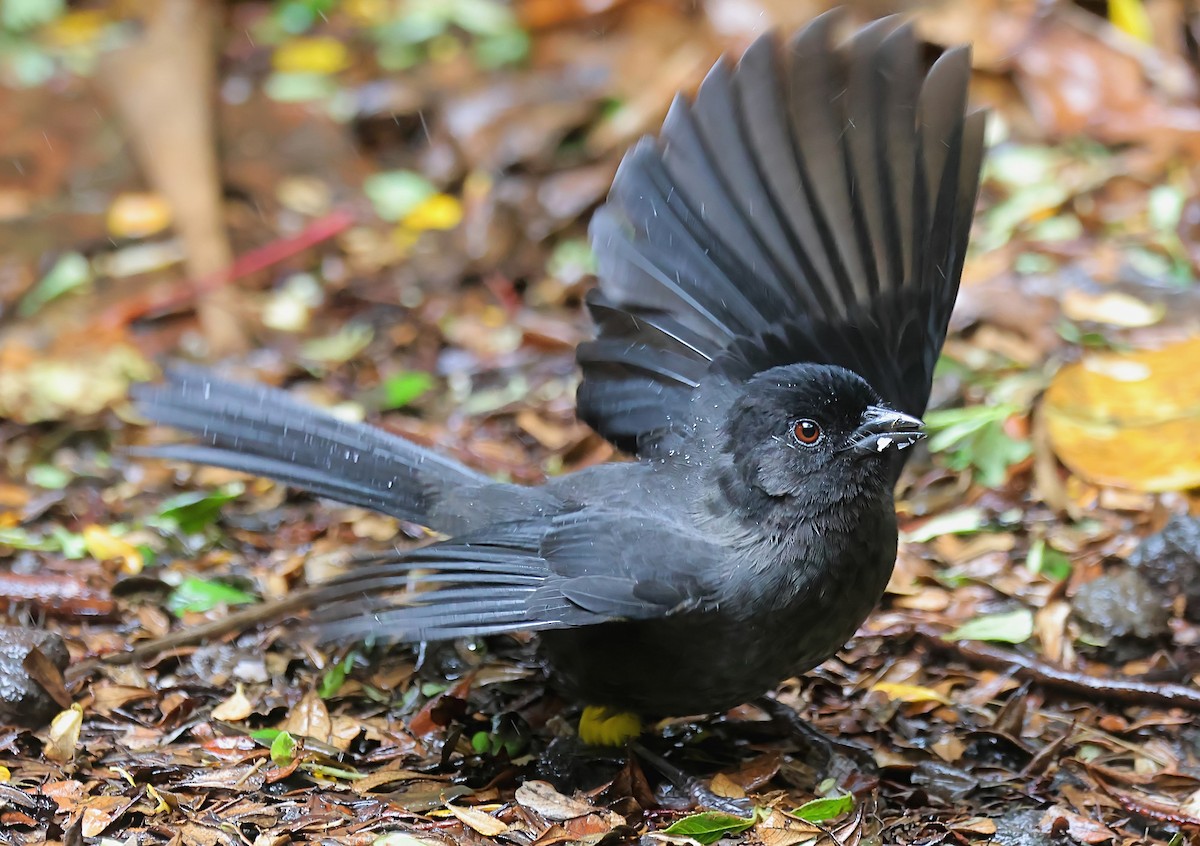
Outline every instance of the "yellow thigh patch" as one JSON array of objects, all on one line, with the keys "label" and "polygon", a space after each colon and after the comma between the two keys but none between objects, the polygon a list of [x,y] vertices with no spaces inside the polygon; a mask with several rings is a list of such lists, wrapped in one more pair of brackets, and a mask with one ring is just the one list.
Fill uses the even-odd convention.
[{"label": "yellow thigh patch", "polygon": [[642,731],[641,719],[635,713],[620,711],[602,706],[588,706],[583,709],[579,724],[579,737],[586,744],[598,746],[621,746],[640,735]]}]

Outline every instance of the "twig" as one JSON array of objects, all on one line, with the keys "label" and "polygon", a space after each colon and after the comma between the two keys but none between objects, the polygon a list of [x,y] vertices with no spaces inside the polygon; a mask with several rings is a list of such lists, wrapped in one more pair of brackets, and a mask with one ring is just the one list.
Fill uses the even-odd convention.
[{"label": "twig", "polygon": [[100,319],[101,325],[109,327],[123,326],[136,319],[158,312],[163,312],[179,308],[201,296],[248,275],[264,270],[339,234],[352,226],[356,219],[349,210],[339,209],[315,221],[295,236],[276,240],[250,251],[235,259],[229,268],[191,281],[148,292],[142,296],[128,299],[106,310]]},{"label": "twig", "polygon": [[1164,705],[1200,712],[1200,690],[1177,684],[1165,683],[1161,684],[1131,679],[1100,678],[1066,670],[1035,658],[978,641],[950,641],[943,638],[944,633],[926,626],[918,626],[908,631],[922,639],[934,649],[952,654],[968,663],[1010,672],[1017,678],[1026,679],[1043,686],[1082,696],[1132,704]]}]

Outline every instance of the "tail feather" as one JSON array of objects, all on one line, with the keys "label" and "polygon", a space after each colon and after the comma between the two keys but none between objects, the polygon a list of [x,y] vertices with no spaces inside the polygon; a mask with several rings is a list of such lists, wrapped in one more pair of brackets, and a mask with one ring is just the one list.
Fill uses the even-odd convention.
[{"label": "tail feather", "polygon": [[181,444],[150,448],[142,452],[168,459],[199,462],[271,478],[335,500],[372,509],[437,529],[436,505],[453,491],[490,484],[488,477],[397,436],[365,425],[344,421],[295,401],[283,391],[258,385],[244,385],[224,380],[196,368],[176,367],[169,370],[165,384],[135,386],[133,396],[140,412],[151,420],[195,434],[204,444]]}]

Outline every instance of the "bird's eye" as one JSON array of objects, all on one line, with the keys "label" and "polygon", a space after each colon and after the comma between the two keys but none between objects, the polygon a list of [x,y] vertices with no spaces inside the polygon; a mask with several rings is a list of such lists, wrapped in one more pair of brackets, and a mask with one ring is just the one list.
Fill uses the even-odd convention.
[{"label": "bird's eye", "polygon": [[794,434],[797,440],[802,444],[808,446],[814,445],[820,441],[823,435],[823,432],[819,424],[810,419],[803,419],[794,424]]}]

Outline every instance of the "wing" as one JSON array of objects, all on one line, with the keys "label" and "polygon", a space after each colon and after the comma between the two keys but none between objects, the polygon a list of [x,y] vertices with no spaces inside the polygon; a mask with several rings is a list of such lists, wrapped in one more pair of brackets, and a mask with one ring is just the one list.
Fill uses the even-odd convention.
[{"label": "wing", "polygon": [[770,36],[756,41],[733,70],[722,60],[710,71],[692,104],[677,97],[657,139],[643,139],[623,160],[606,204],[597,212],[589,232],[599,265],[599,285],[588,298],[598,337],[577,350],[584,377],[577,396],[580,417],[617,445],[650,456],[661,450],[672,427],[696,416],[689,406],[699,386],[721,380],[741,381],[770,367],[804,361],[842,365],[860,374],[894,407],[919,416],[927,404],[933,372],[957,292],[978,185],[984,123],[982,113],[965,115],[970,56],[966,47],[944,53],[927,73],[920,64],[913,31],[888,19],[874,23],[837,48],[830,43],[835,16],[818,17],[781,50]]},{"label": "wing", "polygon": [[325,641],[373,637],[396,641],[444,640],[459,637],[582,626],[620,619],[648,619],[703,605],[712,594],[722,558],[720,550],[698,536],[649,518],[585,509],[548,519],[495,525],[476,535],[379,558],[310,591],[303,606],[315,609],[311,622]]}]

